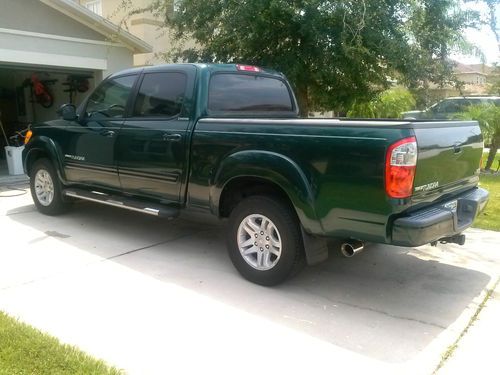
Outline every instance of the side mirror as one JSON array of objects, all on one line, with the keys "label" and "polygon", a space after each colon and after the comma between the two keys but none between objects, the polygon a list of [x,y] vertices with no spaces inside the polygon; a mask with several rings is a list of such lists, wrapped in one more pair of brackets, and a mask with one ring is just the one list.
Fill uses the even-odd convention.
[{"label": "side mirror", "polygon": [[61,106],[57,112],[63,119],[68,121],[72,121],[77,119],[76,108],[73,104],[65,104]]}]

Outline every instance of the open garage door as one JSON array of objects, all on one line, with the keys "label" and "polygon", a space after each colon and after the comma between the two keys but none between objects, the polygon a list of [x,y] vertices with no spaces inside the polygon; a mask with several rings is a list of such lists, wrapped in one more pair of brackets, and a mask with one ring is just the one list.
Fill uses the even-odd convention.
[{"label": "open garage door", "polygon": [[56,118],[56,111],[62,104],[69,103],[79,105],[90,91],[95,87],[96,77],[100,73],[94,71],[53,69],[49,67],[35,66],[30,67],[6,65],[0,65],[0,118],[5,134],[1,136],[4,147],[6,142],[11,143],[15,140],[8,139],[19,131],[27,127],[30,123],[46,121]]},{"label": "open garage door", "polygon": [[28,66],[0,65],[0,123],[1,127],[0,142],[1,147],[0,166],[0,175],[5,175],[9,173],[7,166],[9,160],[11,162],[10,173],[15,175],[23,170],[13,173],[12,160],[13,156],[8,154],[21,149],[4,148],[6,146],[16,147],[22,145],[23,141],[22,136],[30,124],[49,120],[57,118],[57,110],[62,104],[69,103],[79,105],[100,80],[102,73],[98,71],[64,69],[39,66]]}]

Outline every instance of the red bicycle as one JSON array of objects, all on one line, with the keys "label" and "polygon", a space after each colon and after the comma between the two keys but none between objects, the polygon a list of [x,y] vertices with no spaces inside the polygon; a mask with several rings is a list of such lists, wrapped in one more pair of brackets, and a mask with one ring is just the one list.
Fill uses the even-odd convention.
[{"label": "red bicycle", "polygon": [[40,80],[37,75],[33,73],[30,78],[26,79],[23,84],[24,87],[30,87],[31,91],[31,96],[32,100],[40,105],[45,108],[49,108],[53,105],[54,101],[54,97],[48,88],[48,85],[56,82],[58,80]]},{"label": "red bicycle", "polygon": [[54,97],[48,89],[46,85],[41,81],[39,79],[36,74],[32,74],[31,79],[31,83],[33,87],[34,95],[37,103],[38,103],[45,108],[49,108],[53,105],[54,101]]}]

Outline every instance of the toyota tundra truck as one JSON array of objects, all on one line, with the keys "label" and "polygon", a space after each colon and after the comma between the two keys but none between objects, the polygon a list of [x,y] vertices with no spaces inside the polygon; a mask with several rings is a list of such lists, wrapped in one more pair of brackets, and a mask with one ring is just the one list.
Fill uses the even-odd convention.
[{"label": "toyota tundra truck", "polygon": [[31,194],[38,211],[48,215],[62,214],[74,200],[85,200],[171,219],[182,214],[206,215],[226,222],[228,251],[231,261],[244,278],[262,285],[274,285],[294,274],[304,263],[315,264],[328,257],[327,240],[333,238],[341,240],[343,253],[350,256],[368,242],[409,247],[446,242],[464,244],[464,232],[487,204],[488,192],[478,186],[483,140],[477,121],[313,119],[300,118],[297,102],[290,85],[281,73],[253,66],[233,64],[172,64],[124,70],[105,79],[78,108],[68,104],[60,108],[60,118],[33,126],[27,137],[23,157],[24,168],[30,179]]}]

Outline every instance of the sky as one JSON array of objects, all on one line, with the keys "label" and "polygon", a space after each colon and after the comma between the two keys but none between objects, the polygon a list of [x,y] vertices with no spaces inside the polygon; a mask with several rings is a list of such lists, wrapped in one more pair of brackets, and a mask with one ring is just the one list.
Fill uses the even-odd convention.
[{"label": "sky", "polygon": [[[486,25],[479,30],[473,29],[468,29],[465,34],[467,40],[480,48],[485,56],[486,62],[489,66],[496,62],[500,62],[500,58],[499,49],[494,34],[489,27]],[[481,59],[477,57],[458,55],[453,56],[454,59],[465,64],[472,64],[481,63]],[[482,12],[486,12],[486,7],[479,4],[470,4],[463,6],[479,10]],[[500,6],[497,10],[497,19],[500,19]]]}]

